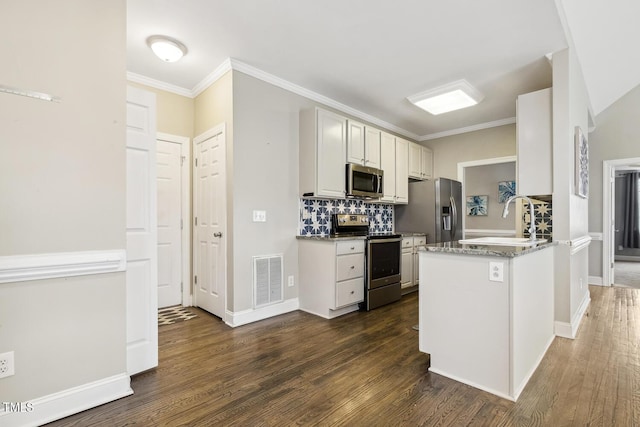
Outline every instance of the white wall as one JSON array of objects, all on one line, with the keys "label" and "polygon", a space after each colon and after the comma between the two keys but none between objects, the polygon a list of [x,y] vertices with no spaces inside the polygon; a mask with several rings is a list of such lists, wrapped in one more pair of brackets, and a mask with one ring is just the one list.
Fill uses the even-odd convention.
[{"label": "white wall", "polygon": [[[0,84],[54,94],[62,99],[60,104],[0,93],[0,257],[25,254],[125,249],[125,199],[126,1],[68,0],[61,2],[45,2],[34,0],[5,0],[0,17],[0,57],[4,58],[0,71]],[[27,401],[126,372],[125,273],[110,274],[0,284],[0,352],[15,351],[15,376],[0,379],[0,401]]]},{"label": "white wall", "polygon": [[[298,273],[297,233],[299,210],[298,170],[299,110],[315,105],[312,101],[240,72],[233,72],[234,160],[233,172],[234,258],[234,294],[233,311],[252,309],[253,290],[252,285],[252,256],[284,254],[284,279],[293,274],[297,285]],[[267,222],[252,222],[252,210],[266,210]],[[298,287],[288,288],[285,283],[285,299],[298,297]]]},{"label": "white wall", "polygon": [[567,49],[553,54],[553,222],[554,240],[563,243],[556,250],[555,268],[556,272],[555,297],[555,315],[556,325],[561,324],[565,327],[575,328],[580,319],[575,317],[588,295],[588,250],[573,252],[571,245],[579,239],[588,236],[588,200],[575,196],[574,151],[574,141],[575,127],[579,126],[586,134],[588,127],[588,98],[580,66],[574,53]]}]

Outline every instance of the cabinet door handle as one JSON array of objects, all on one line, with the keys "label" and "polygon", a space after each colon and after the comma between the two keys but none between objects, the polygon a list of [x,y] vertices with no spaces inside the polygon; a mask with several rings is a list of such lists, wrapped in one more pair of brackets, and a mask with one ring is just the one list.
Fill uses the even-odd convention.
[{"label": "cabinet door handle", "polygon": [[353,270],[354,268],[355,270],[355,265],[354,267],[353,265],[349,268]]},{"label": "cabinet door handle", "polygon": [[355,250],[355,247],[353,246],[349,249],[351,250]]},{"label": "cabinet door handle", "polygon": [[216,232],[212,235],[215,237],[222,237],[222,232]]},{"label": "cabinet door handle", "polygon": [[353,295],[353,294],[356,292],[352,290],[352,291],[349,293]]}]

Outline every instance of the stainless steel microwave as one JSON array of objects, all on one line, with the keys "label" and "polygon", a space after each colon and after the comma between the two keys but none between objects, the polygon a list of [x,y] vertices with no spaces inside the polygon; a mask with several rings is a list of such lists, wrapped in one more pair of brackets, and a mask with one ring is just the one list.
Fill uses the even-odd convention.
[{"label": "stainless steel microwave", "polygon": [[383,196],[383,171],[379,169],[359,165],[351,163],[346,163],[346,197],[352,197],[370,199],[377,199]]}]

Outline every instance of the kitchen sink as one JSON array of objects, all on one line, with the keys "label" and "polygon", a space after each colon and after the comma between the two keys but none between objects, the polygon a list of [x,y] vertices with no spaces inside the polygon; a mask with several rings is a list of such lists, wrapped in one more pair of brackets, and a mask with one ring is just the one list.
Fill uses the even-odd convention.
[{"label": "kitchen sink", "polygon": [[527,238],[499,237],[484,237],[480,238],[476,238],[459,240],[459,243],[463,244],[482,245],[514,246],[526,247],[530,247],[539,244],[547,242],[547,239],[537,239],[533,240]]}]

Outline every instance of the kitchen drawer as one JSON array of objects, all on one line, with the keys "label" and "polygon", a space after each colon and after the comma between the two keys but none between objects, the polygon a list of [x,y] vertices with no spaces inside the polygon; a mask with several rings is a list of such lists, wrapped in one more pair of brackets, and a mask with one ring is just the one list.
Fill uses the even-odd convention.
[{"label": "kitchen drawer", "polygon": [[405,237],[403,238],[402,239],[402,246],[401,246],[403,249],[408,248],[412,248],[413,244],[413,237]]},{"label": "kitchen drawer", "polygon": [[357,253],[364,253],[364,246],[365,240],[350,240],[348,241],[340,241],[336,243],[336,254],[341,255]]},{"label": "kitchen drawer", "polygon": [[426,236],[421,236],[419,237],[414,237],[413,240],[413,245],[417,247],[418,246],[424,246],[426,243]]},{"label": "kitchen drawer", "polygon": [[352,254],[339,256],[338,255],[337,260],[336,281],[349,280],[358,277],[362,277],[364,274],[364,254]]},{"label": "kitchen drawer", "polygon": [[335,303],[336,308],[364,301],[364,278],[361,277],[354,279],[336,283],[336,299]]}]

